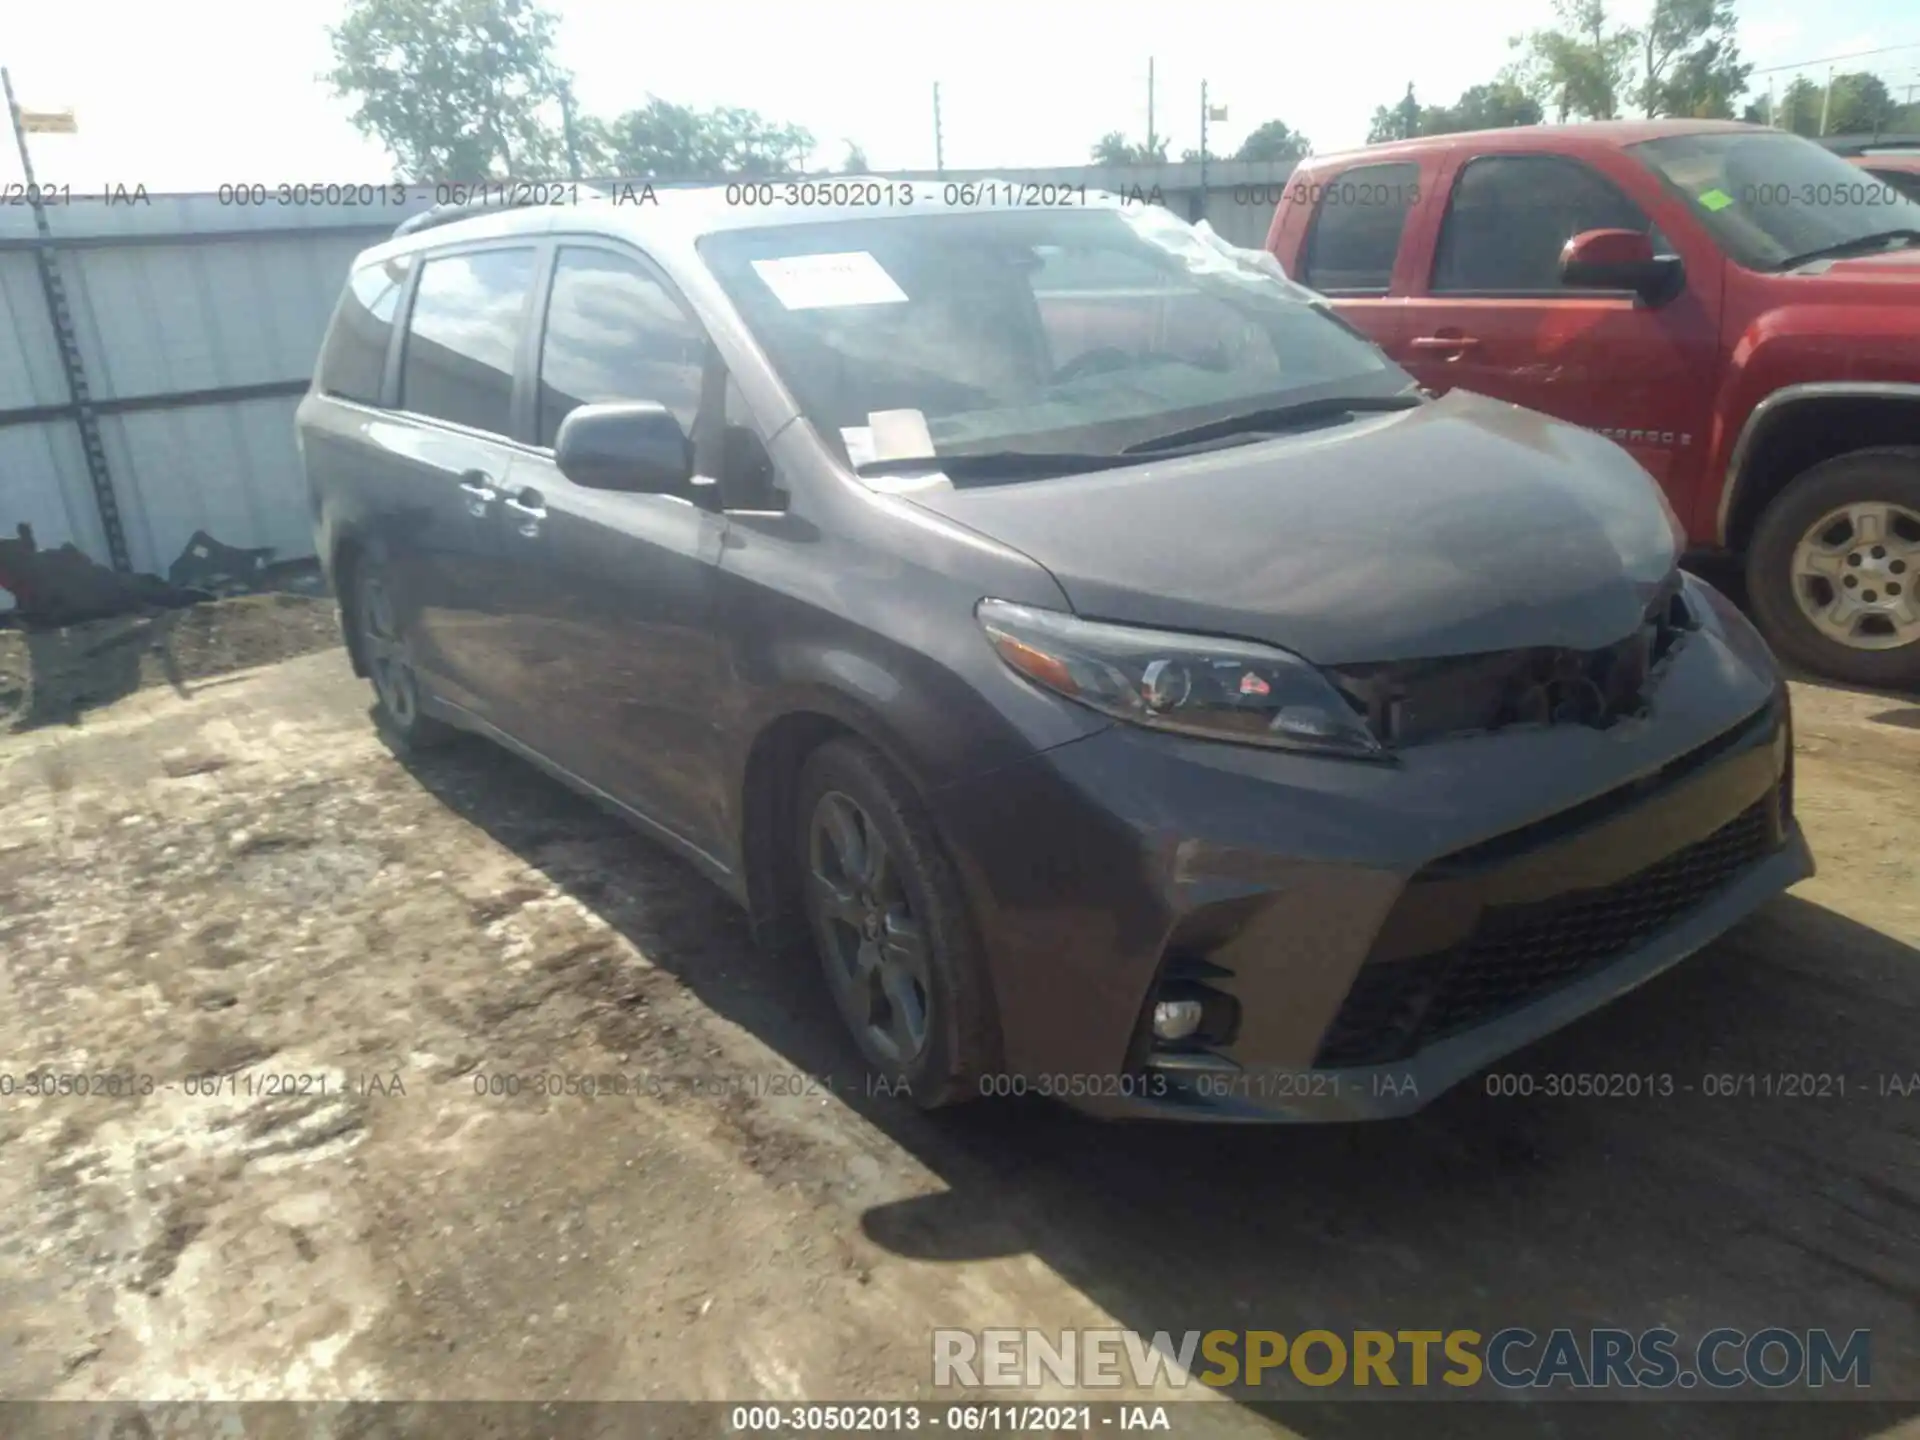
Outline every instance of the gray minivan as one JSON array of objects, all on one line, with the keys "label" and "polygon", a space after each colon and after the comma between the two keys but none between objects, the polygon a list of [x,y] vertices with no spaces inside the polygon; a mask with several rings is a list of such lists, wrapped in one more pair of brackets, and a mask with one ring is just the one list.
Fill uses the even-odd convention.
[{"label": "gray minivan", "polygon": [[1103,1115],[1336,1120],[1396,1114],[1675,964],[1813,868],[1793,812],[1789,695],[1766,645],[1718,592],[1679,569],[1680,527],[1644,470],[1601,435],[1461,392],[1437,400],[1311,295],[1233,257],[1163,212],[1098,194],[855,179],[660,193],[657,200],[438,214],[357,258],[298,421],[318,546],[382,727],[410,747],[465,729],[508,747],[667,843],[744,905],[776,954],[811,954],[868,1066],[928,1107],[984,1094],[1049,1093]]}]

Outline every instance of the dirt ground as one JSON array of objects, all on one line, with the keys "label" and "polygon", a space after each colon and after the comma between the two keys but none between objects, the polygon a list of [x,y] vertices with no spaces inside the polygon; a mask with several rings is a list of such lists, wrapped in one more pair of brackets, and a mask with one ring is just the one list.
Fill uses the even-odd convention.
[{"label": "dirt ground", "polygon": [[[475,741],[402,765],[375,738],[324,604],[265,596],[182,613],[166,636],[134,635],[135,680],[30,687],[19,635],[0,633],[0,700],[12,686],[14,732],[0,737],[0,1330],[0,1396],[67,1398],[905,1398],[930,1395],[931,1327],[1329,1328],[1792,1327],[1871,1328],[1877,1394],[1920,1394],[1920,703],[1798,685],[1800,806],[1822,873],[1677,970],[1501,1067],[1527,1073],[1667,1071],[1691,1091],[1637,1100],[1498,1099],[1469,1083],[1410,1120],[1370,1126],[1240,1131],[1099,1125],[1042,1103],[998,1102],[928,1119],[867,1091],[811,975],[782,972],[750,945],[742,918],[693,872],[518,762]],[[1205,1432],[1310,1435],[1882,1435],[1920,1407],[1765,1406],[1685,1405],[1625,1424],[1591,1406],[1380,1406],[1277,1385],[1278,1420],[1225,1400],[1204,1409]],[[1708,1097],[1707,1075],[1843,1075],[1844,1097]],[[36,1070],[116,1076],[122,1093],[28,1097],[5,1079]],[[535,1096],[532,1076],[647,1076],[630,1097]]]}]

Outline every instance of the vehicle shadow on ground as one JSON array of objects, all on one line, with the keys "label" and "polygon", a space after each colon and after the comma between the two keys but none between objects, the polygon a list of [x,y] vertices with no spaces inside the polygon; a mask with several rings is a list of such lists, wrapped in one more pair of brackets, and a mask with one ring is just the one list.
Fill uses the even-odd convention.
[{"label": "vehicle shadow on ground", "polygon": [[[1872,1331],[1872,1394],[1916,1393],[1920,1119],[1920,1051],[1920,951],[1817,904],[1784,897],[1683,966],[1401,1120],[1367,1125],[1256,1129],[1098,1124],[1041,1101],[989,1101],[928,1117],[873,1092],[810,968],[779,965],[753,948],[743,915],[693,870],[523,763],[475,740],[405,762],[427,788],[612,924],[706,1005],[813,1075],[945,1181],[945,1191],[873,1208],[861,1220],[869,1239],[899,1256],[940,1263],[1030,1252],[1130,1329],[1141,1331],[1474,1330],[1671,1326],[1690,1343],[1715,1326]],[[1320,1391],[1277,1372],[1235,1399],[1284,1402],[1274,1417],[1304,1436],[1785,1436],[1862,1440],[1920,1412],[1920,1404],[1690,1403],[1658,1408],[1592,1403],[1368,1403],[1344,1385]],[[1551,1098],[1546,1089],[1575,1075],[1642,1077],[1614,1098]],[[581,842],[591,844],[600,880],[578,882]]]},{"label": "vehicle shadow on ground", "polygon": [[17,733],[53,725],[78,725],[85,712],[106,707],[139,689],[142,682],[141,656],[150,650],[158,655],[162,672],[177,695],[187,694],[169,639],[181,612],[165,609],[148,614],[118,616],[82,625],[23,629],[28,665],[25,708],[10,727]]}]

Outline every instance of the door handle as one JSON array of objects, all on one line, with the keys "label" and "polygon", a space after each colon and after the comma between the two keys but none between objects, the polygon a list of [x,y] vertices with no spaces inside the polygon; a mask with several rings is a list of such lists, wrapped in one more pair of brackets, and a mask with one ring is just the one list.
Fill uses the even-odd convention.
[{"label": "door handle", "polygon": [[1477,337],[1462,335],[1431,335],[1414,337],[1408,342],[1411,349],[1424,352],[1463,353],[1477,349],[1481,342]]},{"label": "door handle", "polygon": [[477,518],[484,518],[488,507],[498,496],[497,490],[493,488],[490,477],[478,470],[463,473],[458,486],[467,497],[466,506],[469,514]]},{"label": "door handle", "polygon": [[507,497],[503,504],[521,518],[516,527],[520,535],[530,539],[538,537],[540,521],[548,515],[538,491],[524,489],[515,495]]}]

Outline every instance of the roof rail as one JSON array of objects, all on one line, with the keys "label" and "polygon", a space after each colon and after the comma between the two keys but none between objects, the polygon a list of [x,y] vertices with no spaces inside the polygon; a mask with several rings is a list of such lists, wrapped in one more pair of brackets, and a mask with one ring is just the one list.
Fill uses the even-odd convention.
[{"label": "roof rail", "polygon": [[[490,213],[551,205],[551,198],[521,198],[486,199],[440,204],[407,218],[394,229],[393,239]],[[573,191],[577,200],[599,200],[607,198],[602,191],[565,181],[566,188]]]}]

